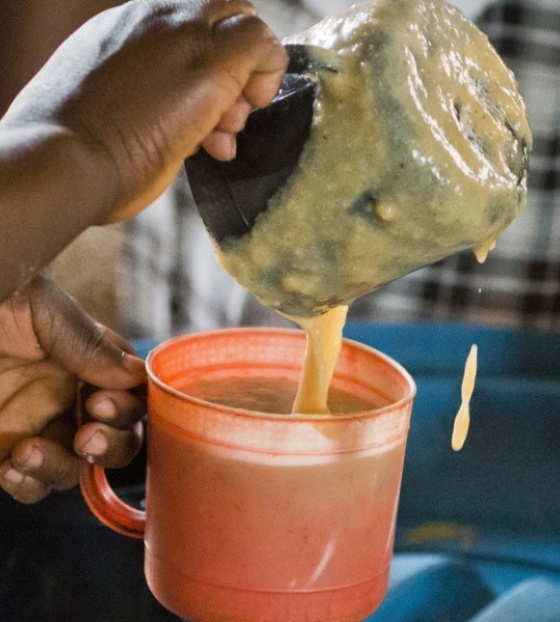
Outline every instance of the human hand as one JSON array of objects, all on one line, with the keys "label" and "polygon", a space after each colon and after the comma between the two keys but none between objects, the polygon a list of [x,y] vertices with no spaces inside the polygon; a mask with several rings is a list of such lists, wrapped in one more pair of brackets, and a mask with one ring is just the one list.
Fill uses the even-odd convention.
[{"label": "human hand", "polygon": [[150,203],[169,185],[186,158],[202,146],[217,159],[231,159],[235,153],[235,133],[241,129],[251,108],[264,106],[275,96],[287,63],[286,53],[278,40],[257,16],[248,0],[154,0],[150,2],[134,0],[95,16],[63,43],[38,74],[16,99],[3,120],[5,125],[18,128],[35,124],[43,132],[71,136],[92,153],[90,175],[103,175],[103,191],[109,194],[96,224],[128,218]]},{"label": "human hand", "polygon": [[[144,365],[121,337],[98,325],[77,306],[72,299],[43,276],[36,279],[0,304],[0,486],[20,502],[33,503],[45,497],[50,491],[70,488],[78,482],[79,455],[109,467],[122,467],[130,461],[140,446],[142,435],[140,419],[144,411],[142,400],[131,390],[145,381]],[[100,387],[91,393],[85,401],[85,410],[90,419],[77,430],[74,410],[79,380]]]}]

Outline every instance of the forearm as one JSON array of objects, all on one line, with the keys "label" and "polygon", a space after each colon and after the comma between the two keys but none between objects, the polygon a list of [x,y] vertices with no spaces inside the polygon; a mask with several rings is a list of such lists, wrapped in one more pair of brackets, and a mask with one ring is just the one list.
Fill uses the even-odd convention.
[{"label": "forearm", "polygon": [[19,128],[0,123],[0,300],[4,299],[43,268],[70,242],[89,226],[104,223],[118,194],[116,175],[106,154],[56,127],[31,125]]},{"label": "forearm", "polygon": [[171,183],[186,158],[202,145],[216,158],[232,158],[233,134],[240,130],[251,107],[266,106],[277,91],[287,63],[286,51],[269,29],[257,18],[248,0],[201,0],[192,4],[181,0],[155,0],[151,2],[130,2],[94,17],[67,39],[11,104],[0,125],[0,300],[40,270],[69,242],[91,224],[102,224],[132,217],[147,206]]}]

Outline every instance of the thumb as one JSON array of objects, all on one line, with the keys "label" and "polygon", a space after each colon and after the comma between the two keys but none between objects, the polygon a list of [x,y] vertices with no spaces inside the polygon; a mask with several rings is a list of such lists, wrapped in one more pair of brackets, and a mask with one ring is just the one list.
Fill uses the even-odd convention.
[{"label": "thumb", "polygon": [[[190,64],[204,69],[203,73],[197,70],[197,78],[189,82],[189,99],[188,114],[190,120],[188,138],[190,143],[189,156],[219,124],[225,114],[242,98],[248,103],[247,114],[251,107],[261,107],[267,105],[277,92],[288,63],[287,54],[281,43],[261,20],[252,14],[235,14],[217,22],[200,34],[198,41],[193,40],[191,48],[197,50],[197,63]],[[190,72],[195,72],[191,65]]]},{"label": "thumb", "polygon": [[50,279],[41,276],[33,282],[30,289],[30,299],[33,323],[40,347],[54,360],[84,381],[99,387],[109,389],[127,389],[141,384],[146,378],[144,363],[140,358],[134,355],[131,346],[122,338],[94,321],[68,294],[57,287]]}]

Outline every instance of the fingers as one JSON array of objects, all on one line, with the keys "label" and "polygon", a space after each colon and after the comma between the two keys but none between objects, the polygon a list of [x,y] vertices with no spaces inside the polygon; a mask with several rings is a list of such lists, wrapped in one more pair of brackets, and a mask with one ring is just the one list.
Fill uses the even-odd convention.
[{"label": "fingers", "polygon": [[187,153],[183,152],[182,158],[193,153],[202,144],[211,154],[219,159],[232,159],[234,139],[226,134],[234,134],[242,129],[251,108],[266,106],[277,93],[287,65],[287,55],[280,42],[261,20],[252,13],[239,13],[220,21],[214,22],[211,28],[200,28],[194,36],[191,30],[190,60],[184,71],[189,77],[188,107],[182,108],[178,120],[182,127],[188,127],[189,132],[181,132],[187,142]]},{"label": "fingers", "polygon": [[0,467],[0,486],[11,496],[16,500],[22,503],[31,504],[39,502],[51,492],[51,487],[29,476],[24,475],[13,468],[10,462],[5,462]]},{"label": "fingers", "polygon": [[146,380],[144,362],[124,349],[122,340],[98,325],[80,308],[74,300],[48,279],[41,277],[34,280],[30,287],[30,294],[34,328],[41,348],[70,372],[87,382],[103,388],[122,389],[134,387]]},{"label": "fingers", "polygon": [[39,437],[34,437],[23,440],[13,449],[11,459],[4,462],[0,467],[0,485],[14,498],[24,503],[34,503],[42,499],[49,494],[51,490],[66,490],[76,485],[78,481],[78,457],[64,448],[59,443]]},{"label": "fingers", "polygon": [[[277,92],[286,66],[286,53],[273,36],[263,37],[263,24],[253,17],[247,18],[239,15],[221,22],[214,27],[215,36],[219,38],[223,45],[238,46],[240,39],[247,37],[247,46],[253,42],[254,50],[245,57],[247,64],[244,68],[241,62],[235,69],[229,69],[229,78],[233,83],[228,87],[233,93],[238,86],[242,94],[233,105],[225,110],[212,132],[202,139],[201,146],[212,156],[218,160],[226,161],[234,158],[236,154],[236,133],[242,130],[251,109],[265,106],[271,101]],[[269,54],[260,56],[264,40],[271,49]],[[215,86],[224,88],[218,79]],[[237,52],[231,51],[232,57]]]},{"label": "fingers", "polygon": [[127,465],[134,457],[140,448],[143,437],[143,429],[140,421],[145,412],[145,401],[133,393],[126,391],[97,391],[85,401],[85,411],[96,420],[81,425],[75,436],[73,444],[76,453],[91,462],[95,462],[110,468],[119,468]]},{"label": "fingers", "polygon": [[209,134],[207,138],[202,141],[201,146],[214,158],[221,161],[227,161],[233,159],[236,154],[236,134],[244,128],[248,116],[252,108],[248,101],[243,98],[239,98],[235,104],[228,110],[223,115],[215,130]]},{"label": "fingers", "polygon": [[126,466],[137,453],[141,446],[143,434],[142,423],[138,422],[132,429],[120,430],[101,423],[88,423],[82,426],[77,432],[74,443],[74,448],[77,453],[90,462],[100,464],[108,468],[120,468]]},{"label": "fingers", "polygon": [[[6,450],[1,454],[0,485],[15,498],[26,503],[33,503],[43,498],[52,490],[64,490],[77,484],[79,457],[72,449],[74,443],[78,454],[108,467],[122,467],[129,463],[138,451],[142,438],[142,426],[139,422],[145,411],[145,401],[138,386],[145,379],[144,362],[131,353],[132,349],[121,337],[94,322],[72,299],[44,277],[39,277],[20,291],[20,297],[28,302],[22,306],[30,312],[14,314],[32,324],[32,329],[26,337],[35,351],[32,357],[33,372],[39,381],[30,384],[40,392],[38,404],[27,386],[24,400],[20,390],[18,408],[10,408],[27,425],[13,426],[12,438],[2,438]],[[85,425],[76,433],[76,423],[74,414],[58,415],[71,407],[76,392],[73,376],[101,387],[87,397],[85,408],[87,414],[96,420]],[[3,413],[4,423],[10,424],[8,414]],[[137,387],[134,393],[127,389]]]},{"label": "fingers", "polygon": [[245,98],[241,97],[223,114],[219,123],[216,130],[235,134],[244,128],[247,117],[252,109],[251,105]]},{"label": "fingers", "polygon": [[144,400],[127,391],[97,391],[88,398],[85,405],[88,414],[101,420],[87,423],[79,428],[74,438],[74,452],[65,447],[69,429],[61,417],[60,425],[52,425],[43,437],[26,438],[14,446],[11,456],[0,467],[0,486],[18,501],[25,503],[36,503],[45,497],[53,490],[65,490],[77,485],[79,476],[78,467],[80,457],[110,468],[120,468],[126,466],[139,451],[143,437],[143,428],[140,421],[145,409]]},{"label": "fingers", "polygon": [[253,15],[238,15],[222,21],[213,28],[213,67],[218,78],[224,79],[226,71],[230,78],[236,81],[242,96],[252,107],[261,107],[267,105],[277,92],[288,63],[287,53],[281,43],[262,21]]},{"label": "fingers", "polygon": [[129,391],[97,390],[86,399],[85,405],[85,409],[88,415],[101,422],[119,429],[126,429],[131,427],[143,417],[146,411],[145,396],[141,395],[139,390],[133,393]]},{"label": "fingers", "polygon": [[236,138],[235,134],[225,132],[213,131],[206,139],[202,141],[201,145],[214,159],[221,161],[228,161],[236,157],[237,147]]}]

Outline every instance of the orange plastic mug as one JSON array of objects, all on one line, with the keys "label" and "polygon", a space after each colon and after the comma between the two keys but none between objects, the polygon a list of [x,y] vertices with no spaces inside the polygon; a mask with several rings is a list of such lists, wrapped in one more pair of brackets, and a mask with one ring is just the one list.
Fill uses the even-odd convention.
[{"label": "orange plastic mug", "polygon": [[399,364],[369,347],[345,340],[335,374],[332,388],[374,405],[357,412],[323,415],[278,414],[216,404],[188,393],[188,386],[204,386],[204,394],[224,394],[223,383],[239,384],[242,399],[245,384],[260,382],[265,393],[273,393],[284,384],[297,382],[306,341],[302,331],[277,329],[234,329],[177,337],[155,348],[148,357],[148,463],[145,513],[123,504],[110,489],[101,466],[82,465],[82,492],[92,511],[107,525],[127,535],[145,538],[145,574],[152,593],[170,611],[193,622],[350,622],[362,620],[379,606],[387,587],[406,440],[416,384]]}]

